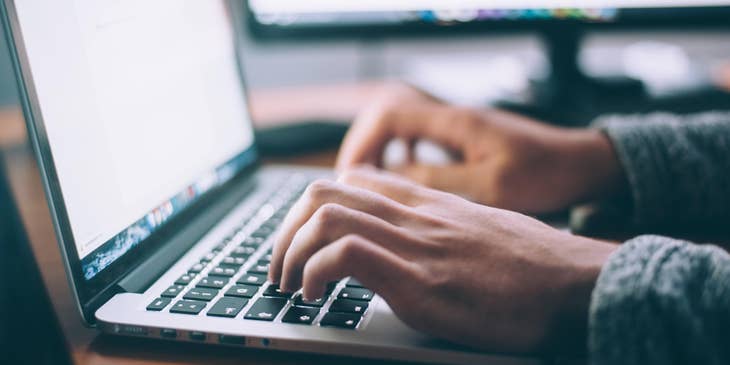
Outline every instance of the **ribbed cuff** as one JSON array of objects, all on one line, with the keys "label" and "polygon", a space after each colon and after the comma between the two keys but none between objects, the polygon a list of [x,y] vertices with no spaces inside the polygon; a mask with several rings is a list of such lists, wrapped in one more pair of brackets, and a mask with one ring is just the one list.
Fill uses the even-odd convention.
[{"label": "ribbed cuff", "polygon": [[699,363],[706,364],[723,364],[730,360],[727,341],[730,331],[730,258],[725,251],[713,246],[699,246],[686,242],[658,236],[642,236],[630,240],[612,255],[600,274],[592,296],[589,315],[589,332],[588,347],[591,364],[597,365],[610,364],[638,365]]}]

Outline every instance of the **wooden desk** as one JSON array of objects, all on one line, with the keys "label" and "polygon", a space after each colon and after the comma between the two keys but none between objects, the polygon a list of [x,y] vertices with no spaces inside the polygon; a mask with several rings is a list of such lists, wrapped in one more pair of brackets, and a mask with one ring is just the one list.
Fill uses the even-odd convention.
[{"label": "wooden desk", "polygon": [[[38,170],[29,147],[25,142],[25,130],[21,113],[16,109],[0,110],[0,148],[6,151],[7,163],[14,192],[45,282],[62,328],[76,363],[81,364],[256,364],[341,364],[344,360],[349,364],[370,364],[373,362],[324,356],[240,349],[117,337],[99,334],[96,330],[84,327],[81,322],[68,286]],[[273,123],[282,123],[300,113],[305,117],[318,116],[328,116],[341,119],[351,117],[379,86],[372,85],[315,88],[314,91],[294,89],[256,93],[252,96],[254,116],[260,124]],[[331,166],[334,160],[335,150],[291,159],[272,161],[304,165]],[[332,109],[330,101],[334,95],[346,95],[347,103]],[[280,100],[299,100],[286,111],[280,110]]]}]

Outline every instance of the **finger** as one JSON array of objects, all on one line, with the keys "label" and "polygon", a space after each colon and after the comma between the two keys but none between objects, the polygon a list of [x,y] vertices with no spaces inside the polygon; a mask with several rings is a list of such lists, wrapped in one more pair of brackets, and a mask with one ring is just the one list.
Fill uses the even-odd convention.
[{"label": "finger", "polygon": [[423,193],[423,187],[415,183],[396,174],[370,167],[359,166],[359,167],[343,171],[338,177],[338,181],[348,185],[368,190],[384,196],[407,206],[416,206],[426,197]]},{"label": "finger", "polygon": [[281,288],[288,291],[294,291],[301,286],[301,274],[305,264],[310,257],[323,247],[349,234],[355,234],[380,243],[386,248],[405,256],[410,256],[414,250],[424,250],[426,247],[416,247],[412,244],[403,244],[408,240],[403,229],[374,216],[339,205],[329,203],[321,207],[308,222],[297,231],[284,257],[281,278]]},{"label": "finger", "polygon": [[393,171],[423,185],[434,189],[471,197],[475,196],[475,184],[471,183],[475,176],[473,171],[468,165],[462,164],[454,164],[441,166],[416,164],[400,166]]},{"label": "finger", "polygon": [[308,260],[303,271],[303,294],[305,298],[319,298],[323,295],[326,283],[349,276],[353,276],[367,287],[375,291],[389,302],[397,299],[398,288],[401,283],[414,283],[418,272],[414,264],[379,245],[360,236],[354,235],[347,235],[321,249]]},{"label": "finger", "polygon": [[279,230],[272,253],[272,260],[269,273],[269,279],[273,282],[279,282],[284,257],[295,234],[312,216],[321,206],[330,203],[338,204],[379,217],[388,221],[396,223],[400,221],[404,215],[407,207],[380,194],[361,188],[325,180],[321,180],[311,183],[300,199],[294,204]]},{"label": "finger", "polygon": [[464,118],[468,113],[457,113],[455,108],[440,103],[430,102],[425,102],[406,107],[391,107],[387,109],[376,107],[367,110],[357,118],[344,140],[338,156],[336,167],[340,171],[353,166],[364,163],[379,166],[382,160],[382,154],[386,144],[393,138],[402,138],[408,140],[429,139],[453,149],[459,151],[466,140],[466,123],[455,119]]}]

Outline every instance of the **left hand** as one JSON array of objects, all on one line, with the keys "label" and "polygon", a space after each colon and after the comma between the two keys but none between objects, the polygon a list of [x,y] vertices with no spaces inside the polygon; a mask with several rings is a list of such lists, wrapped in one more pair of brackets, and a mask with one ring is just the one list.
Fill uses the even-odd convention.
[{"label": "left hand", "polygon": [[522,353],[554,349],[556,344],[569,340],[584,344],[590,294],[603,264],[615,246],[562,232],[524,215],[475,204],[454,195],[426,188],[394,175],[373,170],[357,170],[344,173],[337,182],[317,181],[310,186],[288,215],[276,241],[269,275],[272,282],[281,282],[282,290],[293,291],[302,287],[305,298],[321,298],[327,282],[350,276],[355,277],[386,300],[397,316],[413,328],[455,342],[483,349]]},{"label": "left hand", "polygon": [[[532,214],[548,213],[563,210],[575,204],[602,199],[620,192],[628,185],[610,139],[599,130],[561,128],[502,110],[465,108],[447,104],[419,90],[401,85],[393,85],[359,115],[345,137],[338,156],[337,169],[342,170],[363,164],[381,166],[387,143],[398,138],[407,144],[406,163],[394,168],[396,172],[429,187],[458,194],[476,202],[500,208]],[[454,156],[454,162],[444,165],[423,164],[416,160],[413,147],[419,140],[428,140],[444,147]]]}]

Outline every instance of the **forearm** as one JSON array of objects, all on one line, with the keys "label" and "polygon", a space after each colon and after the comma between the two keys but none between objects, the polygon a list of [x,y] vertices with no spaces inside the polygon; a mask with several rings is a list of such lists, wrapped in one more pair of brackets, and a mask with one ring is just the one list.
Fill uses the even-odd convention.
[{"label": "forearm", "polygon": [[642,236],[628,242],[613,254],[601,272],[592,296],[589,320],[589,352],[592,364],[661,364],[684,363],[720,364],[730,363],[730,348],[728,344],[730,333],[730,255],[713,246],[697,246],[689,243],[656,236]]}]

